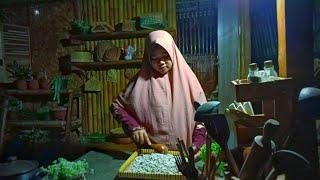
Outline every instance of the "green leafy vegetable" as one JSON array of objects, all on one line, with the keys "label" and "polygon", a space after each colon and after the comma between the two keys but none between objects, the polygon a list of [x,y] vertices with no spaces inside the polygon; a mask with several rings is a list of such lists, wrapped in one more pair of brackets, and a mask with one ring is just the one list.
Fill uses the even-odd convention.
[{"label": "green leafy vegetable", "polygon": [[[65,180],[74,179],[74,178],[83,176],[87,173],[89,172],[89,166],[87,161],[85,160],[81,160],[74,162],[69,161],[63,158],[58,158],[57,160],[53,161],[52,165],[50,165],[46,168],[42,168],[42,170],[48,173],[48,175],[49,179],[56,180]],[[93,173],[93,170],[90,170],[90,173]]]}]

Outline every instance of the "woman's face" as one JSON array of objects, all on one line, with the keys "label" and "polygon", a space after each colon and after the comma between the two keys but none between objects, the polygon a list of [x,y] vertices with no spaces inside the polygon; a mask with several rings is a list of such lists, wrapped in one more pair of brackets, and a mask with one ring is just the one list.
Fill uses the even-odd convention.
[{"label": "woman's face", "polygon": [[151,52],[151,59],[150,61],[152,68],[158,72],[163,75],[170,71],[172,68],[172,61],[169,55],[166,50],[159,45],[154,45]]}]

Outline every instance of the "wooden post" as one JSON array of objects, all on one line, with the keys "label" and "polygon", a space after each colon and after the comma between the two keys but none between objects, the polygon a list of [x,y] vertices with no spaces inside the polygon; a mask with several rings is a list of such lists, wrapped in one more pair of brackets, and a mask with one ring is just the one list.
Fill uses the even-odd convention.
[{"label": "wooden post", "polygon": [[279,70],[280,76],[288,77],[292,77],[295,81],[295,89],[297,93],[301,87],[307,86],[311,84],[313,80],[313,1],[309,0],[308,1],[294,0],[277,0],[277,12],[278,34],[278,52]]}]

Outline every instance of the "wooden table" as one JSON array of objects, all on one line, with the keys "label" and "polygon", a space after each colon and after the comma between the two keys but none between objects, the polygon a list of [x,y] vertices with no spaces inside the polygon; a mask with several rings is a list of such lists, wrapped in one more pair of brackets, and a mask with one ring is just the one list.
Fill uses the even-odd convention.
[{"label": "wooden table", "polygon": [[[281,146],[287,137],[292,123],[292,116],[293,111],[292,107],[293,99],[293,85],[292,78],[284,78],[279,80],[261,83],[248,83],[244,81],[244,83],[238,80],[232,81],[233,89],[235,96],[235,101],[240,102],[244,102],[248,101],[255,102],[262,102],[262,114],[254,115],[249,119],[259,121],[265,121],[271,118],[276,120],[280,122],[280,128],[275,139],[277,145]],[[256,136],[258,131],[260,133],[262,132],[255,129],[249,129],[245,127],[241,126],[237,126],[237,136],[246,136],[252,138]],[[246,144],[249,142],[240,142],[240,144]]]}]

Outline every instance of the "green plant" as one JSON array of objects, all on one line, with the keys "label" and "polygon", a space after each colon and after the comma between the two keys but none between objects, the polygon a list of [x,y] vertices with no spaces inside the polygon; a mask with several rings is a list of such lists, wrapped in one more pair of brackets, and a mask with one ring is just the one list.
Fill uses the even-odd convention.
[{"label": "green plant", "polygon": [[39,114],[48,113],[50,112],[50,110],[49,106],[45,105],[42,106],[37,109],[37,113]]},{"label": "green plant", "polygon": [[[215,162],[218,163],[216,173],[216,175],[222,177],[224,174],[225,169],[226,171],[226,163],[223,161],[219,161]],[[216,157],[219,156],[222,149],[220,145],[216,142],[212,142],[214,143],[211,143],[211,150],[212,152]],[[200,148],[201,154],[200,158],[204,163],[206,159],[206,144],[205,144]]]},{"label": "green plant", "polygon": [[75,20],[71,22],[71,26],[73,30],[77,33],[87,34],[91,33],[91,26],[86,22],[82,20]]},{"label": "green plant", "polygon": [[39,143],[45,143],[50,141],[49,137],[49,133],[48,131],[35,128],[30,129],[32,130],[25,130],[21,132],[23,133],[18,136],[22,141],[32,143],[30,144]]},{"label": "green plant", "polygon": [[59,105],[61,101],[60,96],[61,91],[63,90],[67,87],[68,79],[69,81],[69,76],[57,76],[53,78],[51,82],[51,88],[54,92],[54,94],[53,101],[57,101],[58,103]]},{"label": "green plant", "polygon": [[17,61],[14,61],[12,65],[10,65],[7,67],[7,71],[11,74],[9,77],[14,78],[18,80],[28,80],[32,79],[32,70],[28,67],[18,64]]},{"label": "green plant", "polygon": [[14,112],[18,112],[18,111],[22,110],[22,101],[19,100],[15,98],[11,98],[10,100],[9,98],[8,105],[8,111]]},{"label": "green plant", "polygon": [[93,169],[90,169],[89,171],[89,165],[87,161],[85,160],[80,160],[75,162],[71,162],[63,158],[57,158],[59,159],[53,161],[51,165],[50,165],[46,168],[41,168],[43,171],[48,173],[48,175],[49,179],[56,180],[64,180],[73,179],[77,177],[79,178],[82,177],[85,179],[85,177],[84,175],[88,173],[93,173]]}]

